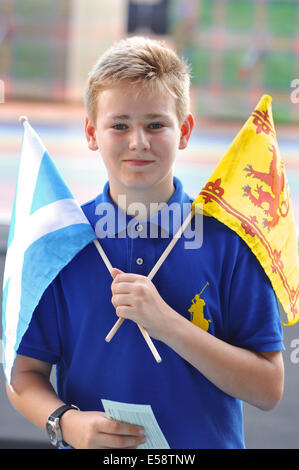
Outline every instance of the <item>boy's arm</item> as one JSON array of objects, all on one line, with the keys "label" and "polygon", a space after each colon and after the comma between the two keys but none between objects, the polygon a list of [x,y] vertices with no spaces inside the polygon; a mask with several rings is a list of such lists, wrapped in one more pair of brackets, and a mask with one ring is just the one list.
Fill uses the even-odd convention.
[{"label": "boy's arm", "polygon": [[[44,429],[48,418],[53,411],[64,404],[58,397],[49,380],[52,365],[48,363],[20,355],[17,355],[15,362],[13,371],[12,386],[14,390],[13,392],[7,383],[6,387],[8,396],[12,404],[18,411],[35,424]],[[63,439],[74,448],[135,448],[144,441],[144,429],[138,426],[117,422],[106,417],[105,413],[101,412],[86,412],[74,410],[69,410],[61,416],[60,425],[62,431]]]},{"label": "boy's arm", "polygon": [[217,338],[193,324],[182,316],[178,316],[169,325],[168,331],[161,339],[196,368],[215,385],[229,395],[239,398],[263,410],[270,410],[277,404],[283,394],[284,369],[281,351],[258,353],[229,344]]},{"label": "boy's arm", "polygon": [[112,301],[118,316],[130,319],[142,325],[152,337],[164,342],[203,374],[211,382],[227,394],[241,399],[255,406],[265,410],[272,409],[280,399],[283,391],[284,371],[281,351],[258,353],[229,344],[215,337],[192,323],[172,309],[161,297],[152,282],[146,277],[134,274],[123,273],[114,268],[111,272],[114,279],[111,287],[113,296]]},{"label": "boy's arm", "polygon": [[[22,414],[39,427],[44,428],[48,417],[53,410],[64,404],[57,396],[49,380],[52,366],[51,364],[27,357],[23,356],[17,355],[14,365],[12,379],[12,390],[7,383],[6,386],[7,394],[12,405]],[[33,398],[36,406],[33,406],[32,399]]]}]

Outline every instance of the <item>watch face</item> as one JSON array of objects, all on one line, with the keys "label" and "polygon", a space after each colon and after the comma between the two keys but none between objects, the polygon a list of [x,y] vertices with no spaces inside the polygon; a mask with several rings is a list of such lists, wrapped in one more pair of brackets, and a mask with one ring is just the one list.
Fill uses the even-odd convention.
[{"label": "watch face", "polygon": [[49,436],[50,440],[53,445],[56,445],[57,443],[57,435],[55,427],[55,423],[53,422],[47,422],[46,427],[47,432]]}]

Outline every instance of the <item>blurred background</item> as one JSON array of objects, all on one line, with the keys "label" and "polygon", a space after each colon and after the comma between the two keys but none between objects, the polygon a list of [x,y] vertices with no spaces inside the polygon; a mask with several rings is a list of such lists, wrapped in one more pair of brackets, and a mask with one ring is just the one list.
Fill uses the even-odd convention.
[{"label": "blurred background", "polygon": [[[165,40],[172,47],[189,60],[192,66],[192,111],[195,117],[196,127],[188,148],[178,153],[175,171],[190,195],[196,196],[263,94],[270,94],[273,99],[273,112],[278,140],[290,187],[297,229],[299,234],[299,0],[0,0],[0,280],[2,284],[7,235],[14,195],[23,130],[18,121],[19,115],[26,114],[37,131],[78,201],[82,203],[101,192],[107,176],[98,154],[87,149],[84,133],[83,91],[88,72],[104,50],[118,40],[129,35],[143,35]],[[295,348],[299,346],[299,326],[285,328],[285,350],[286,385],[283,399],[273,411],[266,413],[244,404],[246,444],[248,448],[299,448],[299,409],[298,405],[299,357]],[[50,448],[45,433],[32,425],[14,410],[6,398],[3,374],[0,370],[0,448]]]}]

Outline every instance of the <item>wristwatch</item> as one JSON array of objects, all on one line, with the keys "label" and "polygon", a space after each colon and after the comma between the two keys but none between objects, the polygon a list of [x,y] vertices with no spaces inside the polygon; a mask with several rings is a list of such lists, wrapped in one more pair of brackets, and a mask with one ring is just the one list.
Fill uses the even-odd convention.
[{"label": "wristwatch", "polygon": [[48,418],[46,425],[46,430],[50,439],[51,444],[58,448],[64,448],[69,445],[63,440],[63,438],[60,426],[60,419],[65,412],[71,409],[80,410],[77,406],[71,404],[67,404],[60,407],[53,412]]}]

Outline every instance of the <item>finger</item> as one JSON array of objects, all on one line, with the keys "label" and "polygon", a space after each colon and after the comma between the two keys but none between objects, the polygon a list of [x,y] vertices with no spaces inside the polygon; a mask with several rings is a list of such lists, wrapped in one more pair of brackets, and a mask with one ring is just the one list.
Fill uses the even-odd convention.
[{"label": "finger", "polygon": [[113,294],[127,294],[131,292],[132,288],[132,283],[126,282],[122,282],[114,283],[114,281],[111,285],[111,289]]},{"label": "finger", "polygon": [[114,307],[116,308],[120,306],[131,306],[132,302],[132,298],[131,294],[117,294],[113,295],[111,300]]},{"label": "finger", "polygon": [[141,278],[141,277],[144,278],[145,276],[133,273],[126,273],[120,272],[122,273],[117,274],[115,278],[114,279],[113,283],[124,282],[133,282]]},{"label": "finger", "polygon": [[112,434],[99,433],[97,439],[98,445],[102,448],[113,449],[117,449],[136,448],[141,444],[145,442],[145,437],[137,436],[126,435]]},{"label": "finger", "polygon": [[124,305],[120,305],[115,308],[116,314],[119,318],[120,317],[132,320],[136,322],[140,322],[140,318],[136,315],[136,309],[132,308],[134,307]]},{"label": "finger", "polygon": [[[142,426],[126,423],[121,422],[107,417],[107,415],[104,415],[105,424],[104,422],[105,427],[104,432],[108,434],[115,434],[131,436],[139,436],[143,437],[145,434],[145,430],[143,426]],[[103,426],[101,422],[99,422],[99,425],[98,432],[101,432],[103,430]]]},{"label": "finger", "polygon": [[114,278],[119,274],[124,272],[117,268],[112,268],[110,272],[110,273],[114,280]]}]

